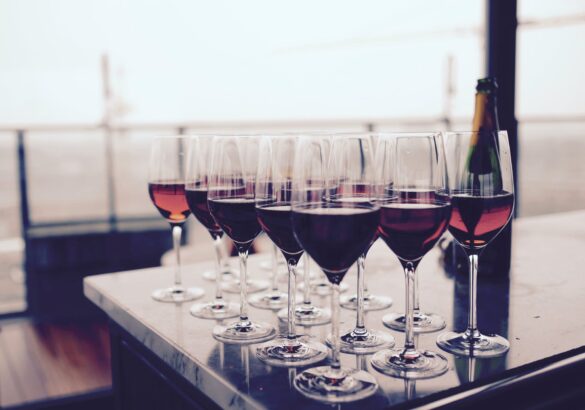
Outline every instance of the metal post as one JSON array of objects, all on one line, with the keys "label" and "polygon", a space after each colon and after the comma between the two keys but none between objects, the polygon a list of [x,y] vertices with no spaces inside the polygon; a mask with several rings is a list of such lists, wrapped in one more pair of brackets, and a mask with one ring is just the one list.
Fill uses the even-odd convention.
[{"label": "metal post", "polygon": [[[508,131],[514,175],[514,184],[517,188],[518,172],[517,164],[518,150],[518,125],[515,115],[516,45],[517,24],[517,0],[488,0],[487,15],[487,57],[486,61],[488,77],[496,77],[499,85],[498,96],[498,113],[500,128]],[[516,209],[518,209],[518,197],[516,197]]]},{"label": "metal post", "polygon": [[25,134],[24,130],[18,130],[16,134],[17,142],[17,155],[18,161],[19,183],[20,196],[21,224],[22,235],[25,240],[28,236],[28,230],[30,226],[30,219],[27,182],[26,167],[25,140]]}]

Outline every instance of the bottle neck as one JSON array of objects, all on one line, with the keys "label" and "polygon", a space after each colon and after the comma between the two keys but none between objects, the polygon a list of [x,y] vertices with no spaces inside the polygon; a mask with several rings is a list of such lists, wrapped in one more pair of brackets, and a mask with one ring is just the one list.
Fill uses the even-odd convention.
[{"label": "bottle neck", "polygon": [[481,91],[476,93],[475,100],[475,109],[472,127],[472,131],[477,131],[479,132],[484,131],[488,132],[499,131],[499,126],[496,106],[496,99],[495,94],[482,92]]}]

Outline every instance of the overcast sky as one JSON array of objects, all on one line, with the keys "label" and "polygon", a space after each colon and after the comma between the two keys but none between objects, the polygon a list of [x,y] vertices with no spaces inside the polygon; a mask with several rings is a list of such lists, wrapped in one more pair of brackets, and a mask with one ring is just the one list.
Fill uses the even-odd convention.
[{"label": "overcast sky", "polygon": [[[165,122],[197,120],[232,120],[430,117],[441,115],[444,109],[447,58],[453,56],[456,95],[452,106],[455,116],[472,115],[475,80],[484,75],[482,27],[485,7],[483,0],[418,1],[318,1],[300,0],[286,3],[267,0],[230,1],[60,0],[0,0],[0,124],[21,123],[99,122],[103,112],[100,58],[105,53],[109,56],[114,90],[127,107],[123,122]],[[564,27],[524,28],[519,33],[518,115],[585,114],[585,22]],[[585,0],[524,0],[520,2],[522,20],[568,15],[585,15]]]}]

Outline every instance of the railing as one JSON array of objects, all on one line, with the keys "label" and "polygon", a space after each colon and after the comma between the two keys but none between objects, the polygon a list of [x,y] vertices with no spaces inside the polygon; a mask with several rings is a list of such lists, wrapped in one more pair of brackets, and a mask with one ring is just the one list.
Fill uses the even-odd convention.
[{"label": "railing", "polygon": [[[395,119],[391,118],[347,119],[325,119],[299,120],[245,121],[223,122],[208,121],[173,123],[142,123],[109,125],[97,123],[93,124],[17,124],[0,126],[0,133],[13,133],[16,139],[18,162],[18,173],[22,231],[24,237],[30,228],[97,223],[107,223],[113,231],[117,229],[118,221],[137,221],[155,219],[150,217],[138,216],[120,218],[117,213],[114,171],[113,164],[115,137],[131,132],[145,132],[167,134],[187,134],[200,132],[241,131],[245,132],[254,131],[276,132],[280,131],[335,130],[353,130],[374,131],[391,130],[400,131],[404,130],[465,129],[470,122],[470,118],[451,118],[445,117],[419,117]],[[36,222],[31,220],[27,173],[26,137],[31,132],[90,132],[97,131],[102,132],[105,143],[104,157],[106,166],[106,180],[108,204],[108,218],[74,220],[55,222]],[[524,124],[585,123],[585,116],[576,115],[559,117],[523,117],[519,122]]]}]

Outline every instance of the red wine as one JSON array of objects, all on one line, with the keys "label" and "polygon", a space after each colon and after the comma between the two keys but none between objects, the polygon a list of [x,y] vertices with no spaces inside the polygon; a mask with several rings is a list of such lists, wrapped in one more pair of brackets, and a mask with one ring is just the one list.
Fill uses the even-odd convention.
[{"label": "red wine", "polygon": [[303,250],[294,236],[291,215],[292,213],[290,204],[282,204],[277,202],[267,205],[263,205],[256,208],[259,223],[264,231],[274,243],[283,253],[287,259],[293,258],[298,261],[303,251]]},{"label": "red wine", "polygon": [[208,201],[210,211],[215,221],[228,236],[235,242],[239,244],[250,244],[260,232],[261,228],[257,220],[254,198],[244,197],[237,197],[235,198],[213,199]]},{"label": "red wine", "polygon": [[380,217],[379,234],[389,247],[402,262],[414,262],[420,260],[435,244],[447,228],[452,209],[447,202],[432,202],[428,203],[417,201],[404,202],[399,200],[401,202],[393,202],[382,205],[380,211]]},{"label": "red wine", "polygon": [[352,207],[343,206],[337,203],[327,203],[316,206],[312,205],[295,209],[292,214],[293,227],[295,235],[300,244],[320,266],[328,277],[329,281],[333,283],[340,283],[347,271],[360,255],[366,251],[374,238],[379,221],[379,210],[357,204]]},{"label": "red wine", "polygon": [[209,210],[207,198],[208,194],[208,190],[204,187],[202,188],[197,185],[193,188],[189,187],[185,190],[187,202],[191,211],[196,218],[210,233],[215,238],[219,236],[221,237],[223,233],[220,226],[214,220]]},{"label": "red wine", "polygon": [[502,194],[494,196],[474,196],[464,193],[453,195],[451,200],[452,208],[452,215],[449,224],[449,231],[457,241],[464,247],[470,249],[478,249],[487,245],[499,232],[507,223],[511,215],[514,202],[514,197],[512,193],[506,192]]},{"label": "red wine", "polygon": [[172,223],[180,223],[184,222],[190,213],[189,207],[186,200],[184,183],[180,183],[174,182],[170,183],[162,182],[156,182],[152,183],[149,183],[149,194],[152,201],[163,217]]}]

